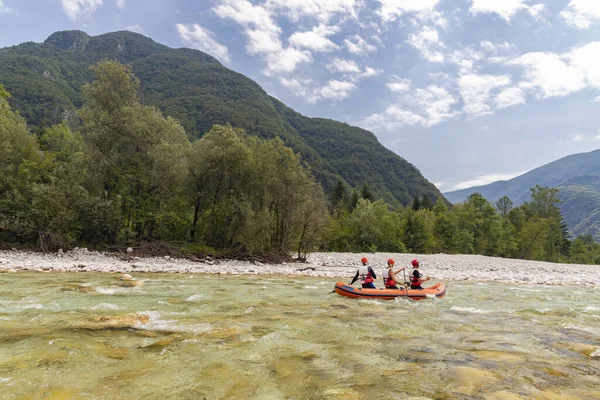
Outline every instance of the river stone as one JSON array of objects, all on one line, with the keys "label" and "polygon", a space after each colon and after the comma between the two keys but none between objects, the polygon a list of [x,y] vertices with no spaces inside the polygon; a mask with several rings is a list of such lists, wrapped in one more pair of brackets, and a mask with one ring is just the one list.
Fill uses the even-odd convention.
[{"label": "river stone", "polygon": [[125,315],[115,316],[91,316],[75,322],[75,327],[94,330],[99,329],[114,328],[112,329],[131,328],[148,323],[150,320],[150,316],[143,314],[136,314],[130,313]]},{"label": "river stone", "polygon": [[106,348],[101,351],[102,354],[107,357],[113,359],[121,360],[125,358],[129,353],[129,349],[125,348]]},{"label": "river stone", "polygon": [[74,285],[70,284],[60,289],[62,290],[60,291],[73,291],[89,293],[97,293],[96,289],[90,286],[78,285]]},{"label": "river stone", "polygon": [[124,281],[128,281],[133,280],[133,277],[129,274],[123,274],[120,278],[120,280]]},{"label": "river stone", "polygon": [[532,394],[527,398],[538,400],[577,400],[581,398],[579,397],[571,396],[562,391],[559,393],[544,390]]},{"label": "river stone", "polygon": [[525,398],[513,393],[508,392],[508,391],[503,390],[490,394],[486,394],[484,397],[485,400],[525,400]]},{"label": "river stone", "polygon": [[454,375],[458,381],[458,386],[453,391],[468,395],[473,395],[484,388],[489,387],[497,383],[499,380],[493,372],[473,367],[463,366],[459,366],[455,368],[455,373]]},{"label": "river stone", "polygon": [[475,350],[471,353],[477,357],[488,361],[492,361],[512,363],[524,363],[527,359],[523,354],[511,352],[507,352],[495,350]]}]

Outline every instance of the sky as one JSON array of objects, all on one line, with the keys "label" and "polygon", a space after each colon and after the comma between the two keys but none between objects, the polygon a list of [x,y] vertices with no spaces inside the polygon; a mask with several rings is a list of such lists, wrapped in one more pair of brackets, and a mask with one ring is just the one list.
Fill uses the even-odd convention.
[{"label": "sky", "polygon": [[444,192],[511,178],[564,156],[600,148],[600,0],[168,0],[0,0],[0,48],[28,41],[42,42],[54,31],[78,29],[93,35],[124,29],[141,33],[170,47],[191,47],[211,54],[228,67],[253,79],[270,94],[306,116],[331,118],[373,131],[382,144],[419,168],[424,175]]}]

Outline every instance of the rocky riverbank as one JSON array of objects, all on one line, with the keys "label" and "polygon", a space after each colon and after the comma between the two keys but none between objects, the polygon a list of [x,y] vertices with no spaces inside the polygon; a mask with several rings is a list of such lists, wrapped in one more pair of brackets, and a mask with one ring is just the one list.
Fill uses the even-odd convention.
[{"label": "rocky riverbank", "polygon": [[443,254],[425,255],[378,253],[372,254],[334,253],[312,253],[309,257],[307,263],[293,263],[265,264],[258,262],[227,260],[205,260],[201,262],[169,257],[136,257],[135,252],[125,255],[89,251],[83,247],[63,253],[43,253],[16,251],[0,251],[0,272],[36,271],[45,272],[152,273],[213,274],[240,274],[285,275],[335,277],[347,280],[353,276],[362,256],[367,256],[376,273],[382,270],[388,258],[395,259],[397,268],[408,265],[413,258],[418,258],[422,263],[421,272],[437,281],[465,280],[470,281],[489,281],[509,283],[600,286],[600,266],[595,266],[528,261],[469,255],[447,255]]}]

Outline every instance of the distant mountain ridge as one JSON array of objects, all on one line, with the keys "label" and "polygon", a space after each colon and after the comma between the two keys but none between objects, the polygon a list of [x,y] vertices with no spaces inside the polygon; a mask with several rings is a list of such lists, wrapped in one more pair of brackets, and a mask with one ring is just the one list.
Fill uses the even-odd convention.
[{"label": "distant mountain ridge", "polygon": [[201,137],[214,124],[230,123],[243,128],[250,134],[268,138],[280,136],[288,146],[302,155],[326,190],[331,190],[339,178],[356,188],[367,183],[373,192],[391,204],[409,205],[415,196],[427,195],[433,199],[443,196],[433,184],[424,178],[417,168],[393,152],[382,146],[371,132],[339,122],[327,119],[305,117],[267,94],[257,83],[225,67],[210,55],[192,49],[173,49],[157,43],[142,35],[125,31],[110,33],[92,37],[81,31],[65,31],[52,34],[41,44],[31,42],[0,49],[0,81],[12,95],[11,105],[25,117],[28,123],[41,129],[69,118],[82,103],[81,86],[92,79],[89,65],[105,59],[114,59],[130,66],[141,82],[142,102],[160,108],[164,114],[178,119],[193,139]]},{"label": "distant mountain ridge", "polygon": [[445,193],[446,198],[453,203],[463,202],[470,194],[478,192],[493,203],[503,196],[508,196],[516,206],[529,200],[530,188],[538,185],[559,188],[559,197],[563,202],[560,207],[566,223],[573,236],[588,234],[592,235],[596,240],[600,242],[600,149],[590,152],[571,155],[537,168],[524,174],[507,181],[499,181],[486,185]]}]

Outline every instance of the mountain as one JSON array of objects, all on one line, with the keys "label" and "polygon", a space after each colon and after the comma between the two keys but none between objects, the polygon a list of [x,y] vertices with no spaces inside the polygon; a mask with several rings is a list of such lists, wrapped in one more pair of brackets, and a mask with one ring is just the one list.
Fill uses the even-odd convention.
[{"label": "mountain", "polygon": [[486,185],[445,193],[446,198],[453,203],[463,202],[470,194],[478,192],[490,201],[494,202],[501,197],[507,195],[517,206],[529,200],[530,188],[537,185],[559,188],[559,197],[563,202],[560,207],[566,222],[572,235],[577,236],[590,233],[596,240],[600,242],[600,149],[590,152],[571,155],[537,168],[522,175],[507,181],[499,181]]},{"label": "mountain", "polygon": [[443,197],[434,185],[425,179],[416,167],[380,144],[372,132],[328,119],[305,117],[267,94],[258,84],[244,76],[226,68],[210,55],[186,48],[174,49],[157,43],[142,35],[126,31],[117,32],[91,37],[80,31],[62,31],[53,34],[42,44],[29,42],[16,46],[0,49],[0,81],[12,95],[11,105],[25,117],[28,123],[38,130],[72,117],[76,109],[82,105],[81,86],[92,79],[89,65],[105,59],[113,59],[130,66],[141,82],[141,94],[143,103],[158,107],[166,115],[174,117],[182,123],[191,139],[198,139],[214,124],[229,123],[245,129],[248,133],[266,138],[279,137],[289,146],[302,155],[326,190],[330,192],[340,178],[355,188],[367,183],[372,191],[390,204],[409,205],[414,197],[426,194],[433,199]]}]

